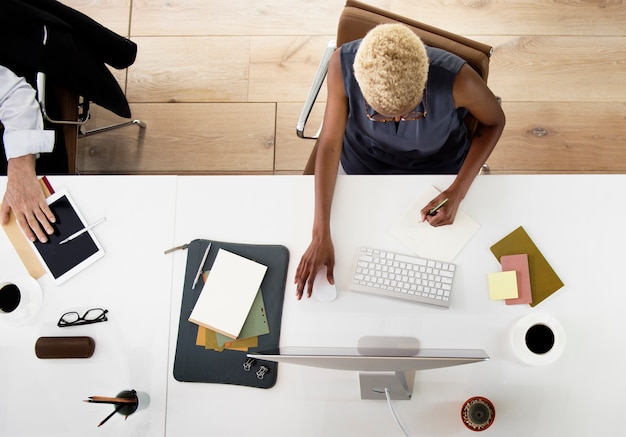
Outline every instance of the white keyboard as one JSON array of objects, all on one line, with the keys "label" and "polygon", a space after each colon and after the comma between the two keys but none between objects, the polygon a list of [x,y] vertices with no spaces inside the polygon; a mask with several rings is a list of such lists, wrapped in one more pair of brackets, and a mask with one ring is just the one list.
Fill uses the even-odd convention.
[{"label": "white keyboard", "polygon": [[453,264],[371,248],[363,247],[357,251],[353,276],[350,290],[355,291],[393,297],[445,307],[449,307],[453,280],[456,266]]}]

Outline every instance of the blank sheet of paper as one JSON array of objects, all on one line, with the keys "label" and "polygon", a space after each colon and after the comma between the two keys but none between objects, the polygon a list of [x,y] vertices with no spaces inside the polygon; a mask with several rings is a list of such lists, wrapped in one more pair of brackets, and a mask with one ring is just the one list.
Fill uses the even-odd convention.
[{"label": "blank sheet of paper", "polygon": [[189,317],[189,321],[213,330],[234,339],[238,337],[244,323],[249,313],[264,276],[267,270],[266,266],[227,251],[220,248],[218,253],[199,297]]},{"label": "blank sheet of paper", "polygon": [[410,209],[396,221],[390,229],[390,234],[406,245],[409,250],[420,257],[449,262],[453,261],[456,256],[471,239],[481,226],[476,221],[459,208],[453,224],[439,227],[433,227],[427,221],[421,222],[421,209],[441,193],[435,187],[431,186],[420,194]]}]

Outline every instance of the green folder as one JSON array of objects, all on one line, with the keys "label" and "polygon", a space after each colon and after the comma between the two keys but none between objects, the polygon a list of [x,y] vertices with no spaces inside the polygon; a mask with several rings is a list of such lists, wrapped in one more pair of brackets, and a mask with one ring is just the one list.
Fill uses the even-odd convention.
[{"label": "green folder", "polygon": [[527,254],[529,267],[532,298],[531,306],[534,307],[561,288],[564,284],[523,228],[520,226],[491,247],[491,251],[499,261],[501,257],[506,255]]},{"label": "green folder", "polygon": [[[247,318],[246,319],[242,328],[240,334],[237,338],[242,339],[268,334],[270,332],[261,291],[260,288],[254,300]],[[225,343],[234,341],[233,339],[220,333],[216,333],[218,346],[224,346]]]}]

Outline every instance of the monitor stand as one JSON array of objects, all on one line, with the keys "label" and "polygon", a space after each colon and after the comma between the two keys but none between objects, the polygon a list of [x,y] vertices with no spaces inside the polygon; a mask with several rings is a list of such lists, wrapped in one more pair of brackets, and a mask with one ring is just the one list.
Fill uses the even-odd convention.
[{"label": "monitor stand", "polygon": [[390,372],[360,372],[359,376],[361,392],[361,399],[368,400],[386,400],[385,389],[386,387],[390,394],[391,400],[410,400],[412,395],[416,371],[392,371]]},{"label": "monitor stand", "polygon": [[[415,370],[411,371],[359,372],[361,392],[361,399],[386,399],[385,388],[390,392],[390,398],[394,400],[410,400],[412,395],[415,376]],[[419,350],[419,344],[418,340],[412,337],[390,337],[366,336],[360,338],[357,347],[360,353],[364,355],[385,356],[414,356]]]}]

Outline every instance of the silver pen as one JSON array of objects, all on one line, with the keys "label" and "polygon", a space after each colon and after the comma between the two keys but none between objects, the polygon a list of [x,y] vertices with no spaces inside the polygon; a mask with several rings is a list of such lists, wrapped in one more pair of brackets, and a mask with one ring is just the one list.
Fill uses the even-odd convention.
[{"label": "silver pen", "polygon": [[211,246],[211,242],[209,242],[208,246],[206,249],[199,267],[192,285],[192,289],[195,289],[195,287],[202,273],[202,270],[208,256]]},{"label": "silver pen", "polygon": [[100,224],[106,220],[106,217],[102,217],[102,218],[78,231],[74,233],[65,239],[60,242],[59,244],[64,244],[74,239],[87,232],[91,229],[99,224]]}]

